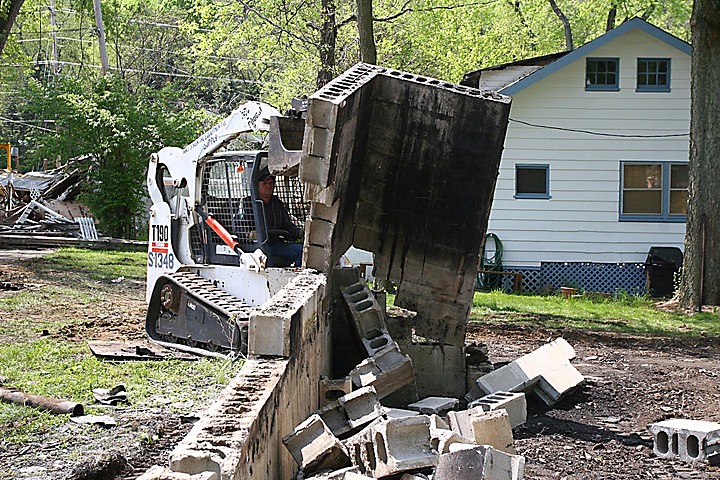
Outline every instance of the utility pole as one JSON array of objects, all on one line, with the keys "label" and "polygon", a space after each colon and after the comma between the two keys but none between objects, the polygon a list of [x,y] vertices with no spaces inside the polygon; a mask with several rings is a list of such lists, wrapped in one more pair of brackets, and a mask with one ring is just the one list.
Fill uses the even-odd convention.
[{"label": "utility pole", "polygon": [[109,68],[105,37],[103,19],[102,21],[102,16],[100,0],[93,0],[95,20],[99,43],[99,51],[102,69],[102,74],[106,75]]},{"label": "utility pole", "polygon": [[51,0],[50,7],[49,7],[51,18],[51,31],[52,43],[53,73],[57,75],[59,72],[59,57],[57,45],[57,34],[56,27],[55,8],[55,4],[54,0]]}]

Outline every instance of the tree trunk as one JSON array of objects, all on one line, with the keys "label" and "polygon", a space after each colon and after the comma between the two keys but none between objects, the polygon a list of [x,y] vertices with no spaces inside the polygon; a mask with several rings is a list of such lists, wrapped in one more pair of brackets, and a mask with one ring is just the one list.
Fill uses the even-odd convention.
[{"label": "tree trunk", "polygon": [[720,305],[720,202],[717,195],[720,190],[720,71],[715,64],[720,56],[720,0],[695,0],[691,22],[691,32],[693,49],[692,56],[691,116],[688,203],[683,274],[679,295],[680,304],[684,307],[699,307],[704,304]]},{"label": "tree trunk", "polygon": [[611,7],[608,12],[605,31],[608,32],[615,28],[615,22],[617,14],[617,5],[615,1],[611,2]]},{"label": "tree trunk", "polygon": [[360,57],[361,61],[370,64],[376,64],[376,45],[374,40],[373,25],[373,17],[372,0],[356,0],[357,10],[357,25],[359,37]]},{"label": "tree trunk", "polygon": [[317,88],[320,89],[334,78],[337,29],[335,13],[335,4],[334,0],[322,0],[322,24],[320,34],[320,42],[319,51],[321,64],[319,69],[316,83]]},{"label": "tree trunk", "polygon": [[1,54],[9,37],[10,32],[21,7],[25,0],[3,0],[0,4],[0,54]]},{"label": "tree trunk", "polygon": [[573,51],[574,47],[571,26],[569,21],[562,11],[560,9],[555,1],[556,0],[549,0],[551,7],[560,20],[563,24],[566,46],[566,51]]}]

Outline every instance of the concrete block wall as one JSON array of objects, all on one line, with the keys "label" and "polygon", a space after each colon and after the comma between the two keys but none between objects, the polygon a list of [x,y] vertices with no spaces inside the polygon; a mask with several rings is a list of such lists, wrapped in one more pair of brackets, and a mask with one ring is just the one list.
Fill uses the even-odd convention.
[{"label": "concrete block wall", "polygon": [[[305,239],[305,266],[328,272],[351,245],[375,253],[375,278],[393,281],[399,286],[395,304],[417,312],[416,334],[434,343],[462,347],[473,293],[480,249],[486,228],[508,120],[510,98],[395,70],[359,63],[310,97],[300,174],[312,207]],[[430,369],[419,374],[429,378],[442,376],[440,372]],[[430,391],[425,395],[446,395],[446,392]]]},{"label": "concrete block wall", "polygon": [[[302,284],[313,285],[318,294],[305,296],[308,300],[302,307],[302,315],[293,314],[290,335],[291,356],[287,358],[253,358],[246,360],[239,374],[223,391],[219,397],[171,454],[169,466],[159,470],[146,480],[156,480],[169,475],[181,474],[196,475],[211,471],[220,479],[264,480],[270,478],[293,478],[299,467],[282,442],[282,437],[293,431],[295,427],[305,420],[318,408],[319,380],[322,375],[328,375],[330,370],[329,350],[330,344],[328,311],[325,293],[325,276],[305,269],[295,284],[303,292]],[[292,348],[297,345],[303,348]]]}]

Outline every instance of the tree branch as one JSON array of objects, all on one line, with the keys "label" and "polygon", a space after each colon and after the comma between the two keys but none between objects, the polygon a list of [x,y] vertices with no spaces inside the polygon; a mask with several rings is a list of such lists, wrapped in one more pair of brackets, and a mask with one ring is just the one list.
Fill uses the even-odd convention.
[{"label": "tree branch", "polygon": [[572,34],[571,27],[569,21],[560,9],[555,1],[556,0],[549,0],[551,7],[562,23],[563,23],[565,36],[566,46],[566,50],[569,51],[575,50],[574,49]]},{"label": "tree branch", "polygon": [[304,44],[316,47],[317,44],[302,37],[294,33],[266,16],[259,11],[244,0],[238,0],[245,8],[252,12],[266,22],[289,36],[295,39]]},{"label": "tree branch", "polygon": [[408,13],[419,12],[426,12],[440,10],[451,10],[473,6],[488,5],[496,2],[498,0],[494,0],[466,3],[454,5],[447,5],[431,7],[421,8],[416,9],[408,6],[411,2],[411,0],[407,0],[399,12],[396,13],[387,17],[373,18],[374,21],[381,22],[392,21]]}]

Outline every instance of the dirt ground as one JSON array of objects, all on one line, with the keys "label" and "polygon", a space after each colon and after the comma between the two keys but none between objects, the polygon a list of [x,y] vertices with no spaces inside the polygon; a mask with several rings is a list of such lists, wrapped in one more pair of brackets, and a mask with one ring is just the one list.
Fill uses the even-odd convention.
[{"label": "dirt ground", "polygon": [[[720,340],[704,339],[688,341],[575,331],[560,331],[543,328],[525,328],[504,324],[502,316],[496,315],[470,325],[467,341],[487,344],[491,361],[499,365],[512,360],[559,336],[564,337],[578,352],[573,363],[587,379],[584,386],[552,408],[541,408],[539,400],[528,399],[528,422],[515,430],[515,447],[526,459],[525,478],[578,480],[611,479],[720,479],[720,468],[701,463],[691,464],[657,458],[652,453],[652,439],[647,429],[648,424],[675,417],[720,422]],[[169,452],[191,428],[184,418],[160,405],[149,409],[116,409],[113,413],[119,424],[111,431],[95,426],[79,426],[69,422],[36,442],[18,446],[7,443],[0,431],[0,478],[43,480],[58,479],[134,479],[152,464],[167,465]],[[87,315],[87,321],[73,328],[55,333],[75,341],[84,342],[96,339],[143,338],[144,284],[127,282],[113,289],[113,294]],[[0,257],[0,285],[7,294],[17,288],[45,284],[50,280],[35,278],[30,267]],[[67,308],[49,308],[45,315],[68,315]],[[13,472],[9,477],[1,472]]]}]

